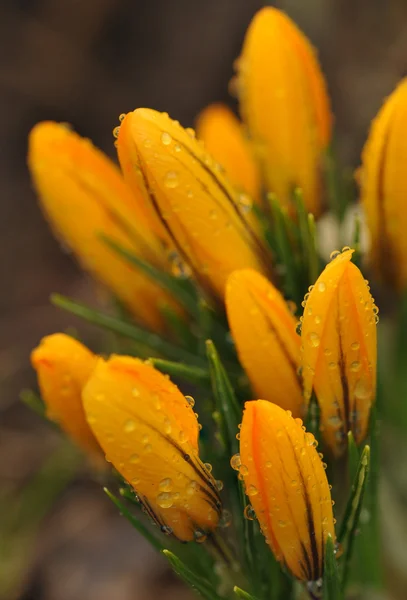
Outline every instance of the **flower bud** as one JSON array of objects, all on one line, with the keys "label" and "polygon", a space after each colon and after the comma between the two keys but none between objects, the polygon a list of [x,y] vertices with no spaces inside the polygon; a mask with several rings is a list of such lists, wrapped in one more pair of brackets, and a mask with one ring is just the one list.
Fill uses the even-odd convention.
[{"label": "flower bud", "polygon": [[248,128],[265,180],[268,192],[273,192],[283,205],[290,206],[294,187],[302,189],[305,204],[308,210],[317,216],[321,211],[321,169],[322,155],[327,148],[331,137],[331,117],[329,101],[324,80],[313,48],[308,40],[287,15],[272,6],[260,10],[254,17],[247,31],[241,57],[237,60],[238,80],[238,91],[242,117]]},{"label": "flower bud", "polygon": [[407,159],[407,78],[405,78],[385,102],[373,123],[362,156],[362,167],[359,173],[361,188],[361,198],[366,214],[371,237],[371,245],[370,254],[372,267],[384,281],[401,291],[407,286],[407,238],[405,233],[407,225],[407,213],[405,209],[405,200],[407,192],[407,181],[405,175],[405,166]]},{"label": "flower bud", "polygon": [[88,454],[102,457],[101,449],[87,423],[83,409],[81,393],[84,386],[95,366],[97,357],[83,345],[70,336],[58,332],[42,339],[39,346],[31,352],[31,362],[37,373],[39,387],[42,398],[46,406],[48,418],[58,423],[63,430]]},{"label": "flower bud", "polygon": [[197,136],[204,142],[206,150],[226,169],[226,174],[235,187],[251,196],[255,201],[260,201],[260,177],[249,140],[245,137],[242,125],[229,108],[221,103],[208,105],[199,115],[197,121]]},{"label": "flower bud", "polygon": [[255,395],[273,402],[286,409],[290,409],[296,417],[303,413],[303,404],[302,389],[298,373],[300,361],[300,338],[296,332],[296,321],[290,312],[284,299],[278,290],[264,277],[251,269],[244,269],[232,273],[227,282],[226,295],[226,308],[230,328],[240,360],[250,380]]},{"label": "flower bud", "polygon": [[30,135],[28,162],[42,208],[56,234],[75,254],[83,267],[114,292],[138,319],[154,330],[162,331],[166,326],[159,308],[163,305],[175,305],[173,299],[143,273],[127,263],[120,257],[99,237],[102,233],[135,254],[159,267],[165,266],[165,258],[160,243],[149,230],[147,221],[139,208],[140,204],[124,182],[116,166],[87,140],[79,136],[63,125],[51,122],[43,122],[35,126]]},{"label": "flower bud", "polygon": [[268,401],[259,400],[246,402],[240,434],[240,473],[244,481],[246,491],[267,542],[277,559],[283,563],[297,579],[304,581],[317,581],[323,574],[324,548],[328,534],[335,540],[334,523],[330,491],[323,464],[316,449],[316,442],[312,434],[306,432],[300,419],[294,419],[289,412]]},{"label": "flower bud", "polygon": [[302,370],[305,400],[309,400],[314,389],[320,409],[321,430],[326,444],[334,455],[339,456],[345,451],[348,431],[352,431],[356,443],[361,443],[367,434],[370,410],[375,397],[376,381],[377,344],[376,335],[377,311],[370,293],[369,288],[360,271],[351,261],[353,250],[348,249],[339,254],[326,266],[306,299],[302,324]]},{"label": "flower bud", "polygon": [[128,482],[133,486],[146,510],[161,527],[164,532],[172,533],[182,541],[201,540],[217,526],[221,506],[215,482],[208,469],[200,460],[198,454],[198,422],[191,406],[175,385],[150,365],[137,359],[121,356],[114,356],[107,361],[100,359],[83,392],[84,405],[88,421],[105,453],[107,458]]},{"label": "flower bud", "polygon": [[[226,280],[231,271],[240,267],[250,267],[265,271],[263,247],[257,235],[255,217],[250,213],[251,199],[244,193],[237,193],[215,161],[207,153],[196,139],[193,130],[186,130],[166,115],[150,109],[140,108],[128,114],[122,122],[118,139],[118,151],[124,174],[130,183],[143,190],[145,199],[155,210],[167,235],[167,240],[176,256],[176,260],[186,264],[195,278],[209,295],[223,298]],[[130,178],[128,164],[134,165]]]}]

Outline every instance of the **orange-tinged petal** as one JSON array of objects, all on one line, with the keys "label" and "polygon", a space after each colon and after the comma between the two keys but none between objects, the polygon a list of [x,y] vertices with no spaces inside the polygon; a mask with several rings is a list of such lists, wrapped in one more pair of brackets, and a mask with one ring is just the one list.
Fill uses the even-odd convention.
[{"label": "orange-tinged petal", "polygon": [[124,261],[100,239],[101,232],[134,253],[158,266],[164,266],[165,258],[160,243],[150,232],[136,200],[123,180],[116,166],[87,140],[79,136],[63,125],[51,122],[43,122],[35,126],[30,135],[28,161],[43,211],[56,233],[78,258],[83,267],[114,292],[127,306],[136,317],[154,330],[163,330],[164,324],[159,305],[175,303],[151,279]]},{"label": "orange-tinged petal", "polygon": [[405,77],[386,101],[372,124],[371,130],[362,154],[362,168],[360,172],[361,198],[367,216],[367,220],[371,235],[371,258],[372,266],[384,281],[401,290],[407,286],[407,238],[405,234],[407,226],[407,212],[405,208],[405,200],[407,193],[407,181],[405,175],[405,165],[407,158],[407,80]]},{"label": "orange-tinged petal", "polygon": [[128,482],[133,486],[148,512],[166,532],[172,532],[179,540],[188,541],[201,536],[215,528],[219,520],[220,502],[214,479],[200,460],[198,454],[198,422],[190,404],[174,384],[148,364],[137,359],[121,356],[114,356],[107,361],[100,359],[83,392],[84,405],[89,423],[108,459]]},{"label": "orange-tinged petal", "polygon": [[66,433],[84,450],[92,455],[102,456],[102,451],[86,421],[81,395],[83,387],[90,376],[95,366],[97,358],[94,354],[79,342],[67,335],[58,333],[43,338],[39,346],[32,351],[31,358],[32,365],[36,371],[41,395],[46,405],[48,418],[57,422]]},{"label": "orange-tinged petal", "polygon": [[358,268],[351,262],[352,250],[348,250],[341,253],[328,264],[316,282],[306,301],[302,325],[302,370],[305,398],[309,399],[314,389],[320,406],[321,420],[321,428],[325,442],[334,455],[341,455],[346,448],[347,432],[351,430],[358,444],[366,437],[371,406],[375,398],[376,382],[377,343],[376,336],[377,309],[374,304],[367,284]]},{"label": "orange-tinged petal", "polygon": [[280,292],[262,275],[250,269],[234,271],[228,280],[226,291],[226,307],[229,324],[240,360],[250,380],[256,396],[269,400],[286,409],[290,409],[296,417],[304,412],[302,389],[297,372],[300,364],[300,339],[295,330],[296,322]]},{"label": "orange-tinged petal", "polygon": [[196,139],[193,130],[186,130],[166,115],[150,109],[140,108],[127,115],[122,123],[118,139],[119,157],[131,155],[134,161],[134,174],[148,193],[149,201],[156,211],[179,258],[189,265],[195,278],[210,295],[223,297],[226,280],[231,271],[240,267],[252,267],[263,271],[267,268],[264,263],[263,249],[256,232],[256,219],[250,212],[250,197],[238,194],[214,161]]},{"label": "orange-tinged petal", "polygon": [[267,542],[278,560],[284,563],[296,578],[305,581],[316,581],[323,575],[324,545],[329,533],[335,541],[334,523],[330,491],[323,464],[316,449],[316,443],[312,434],[305,432],[300,419],[294,419],[289,412],[270,402],[263,400],[246,402],[240,434],[240,473],[243,477],[246,491]]},{"label": "orange-tinged petal", "polygon": [[255,200],[260,202],[261,185],[259,172],[249,140],[245,137],[242,125],[229,108],[222,103],[208,105],[198,116],[196,128],[198,138],[203,141],[207,150],[225,169],[227,175],[236,188],[248,193]]},{"label": "orange-tinged petal", "polygon": [[293,188],[298,186],[302,189],[305,203],[309,211],[317,215],[321,212],[321,156],[328,146],[331,135],[331,117],[330,106],[325,84],[314,50],[309,41],[288,16],[276,8],[267,7],[260,10],[254,17],[247,31],[241,57],[237,62],[239,99],[243,120],[247,125],[262,168],[268,191],[275,193],[281,202],[290,206]]}]

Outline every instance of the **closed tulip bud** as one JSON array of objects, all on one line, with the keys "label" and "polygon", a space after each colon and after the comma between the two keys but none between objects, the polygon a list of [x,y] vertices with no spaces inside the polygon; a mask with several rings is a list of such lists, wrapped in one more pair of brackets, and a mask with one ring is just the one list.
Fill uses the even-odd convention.
[{"label": "closed tulip bud", "polygon": [[302,370],[305,400],[309,400],[314,389],[320,409],[321,430],[326,444],[333,454],[338,456],[346,449],[347,433],[351,430],[357,444],[362,442],[367,433],[370,410],[375,397],[376,381],[377,342],[376,337],[377,310],[367,284],[358,268],[351,261],[353,251],[349,249],[339,253],[326,267],[316,282],[306,299],[302,324]]},{"label": "closed tulip bud", "polygon": [[39,387],[42,398],[46,406],[48,418],[58,423],[63,430],[86,452],[93,456],[102,457],[102,451],[86,420],[81,397],[82,390],[96,364],[97,357],[83,345],[69,336],[61,333],[57,333],[43,338],[39,346],[32,351],[31,360],[33,366],[37,373]]},{"label": "closed tulip bud", "polygon": [[87,140],[79,136],[63,125],[51,122],[43,122],[35,126],[30,135],[28,162],[43,211],[57,235],[74,253],[83,267],[115,293],[138,319],[154,330],[162,331],[166,325],[159,309],[163,305],[174,305],[173,300],[142,272],[131,266],[120,257],[100,238],[100,234],[110,237],[122,246],[159,267],[165,265],[165,259],[159,242],[148,229],[148,223],[139,208],[139,203],[125,183],[116,166]]},{"label": "closed tulip bud", "polygon": [[258,169],[249,140],[245,136],[242,125],[229,108],[221,103],[209,105],[199,115],[197,121],[197,136],[204,142],[206,150],[226,169],[226,174],[237,189],[247,193],[256,201],[260,201],[261,183]]},{"label": "closed tulip bud", "polygon": [[321,211],[321,170],[322,156],[330,141],[331,133],[331,119],[330,106],[325,84],[314,50],[309,41],[288,16],[276,8],[267,7],[260,10],[254,17],[247,31],[241,57],[237,60],[238,80],[238,91],[242,117],[247,126],[264,175],[267,190],[276,194],[281,203],[290,207],[293,189],[297,187],[302,189],[305,204],[308,210],[317,216]]},{"label": "closed tulip bud", "polygon": [[240,360],[249,378],[256,396],[269,400],[286,409],[290,409],[296,417],[303,413],[302,389],[298,374],[300,362],[300,339],[296,332],[296,322],[280,292],[264,277],[252,269],[236,271],[229,277],[226,290],[226,308],[230,328]]},{"label": "closed tulip bud", "polygon": [[316,581],[322,576],[326,541],[329,534],[335,540],[334,523],[330,490],[322,462],[316,449],[316,442],[312,434],[306,432],[300,419],[294,419],[289,412],[268,401],[259,400],[246,402],[240,434],[240,473],[244,481],[245,489],[267,542],[277,559],[287,567],[297,579],[304,581]]},{"label": "closed tulip bud", "polygon": [[366,214],[371,236],[371,260],[372,266],[384,281],[401,291],[407,286],[407,238],[405,233],[407,225],[407,212],[405,206],[405,200],[407,192],[407,182],[405,174],[405,166],[407,159],[407,78],[405,78],[388,98],[374,121],[362,155],[362,167],[359,174],[362,201]]},{"label": "closed tulip bud", "polygon": [[176,262],[185,263],[201,286],[209,295],[223,298],[226,280],[231,271],[240,267],[251,267],[264,271],[263,249],[255,231],[255,217],[250,213],[251,201],[247,194],[237,193],[215,161],[207,153],[202,144],[197,141],[193,130],[186,130],[166,115],[150,109],[138,109],[126,116],[121,125],[118,140],[118,153],[125,177],[129,171],[128,164],[133,166],[130,184],[136,180],[137,186],[144,190],[145,200],[153,206],[167,234],[168,242],[175,253]]},{"label": "closed tulip bud", "polygon": [[107,458],[128,482],[133,486],[146,510],[161,527],[164,532],[172,533],[181,541],[202,540],[217,526],[221,506],[215,482],[207,467],[202,463],[198,455],[198,440],[199,426],[191,405],[174,384],[148,364],[134,358],[115,356],[106,361],[100,359],[83,392],[84,404],[88,420]]}]

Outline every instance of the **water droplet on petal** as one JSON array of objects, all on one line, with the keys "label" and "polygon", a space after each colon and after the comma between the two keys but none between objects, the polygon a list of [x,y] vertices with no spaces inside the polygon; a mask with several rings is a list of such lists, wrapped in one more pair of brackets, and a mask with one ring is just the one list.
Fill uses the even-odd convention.
[{"label": "water droplet on petal", "polygon": [[186,395],[185,398],[190,406],[193,407],[194,407],[195,403],[195,401],[193,397],[189,395]]},{"label": "water droplet on petal", "polygon": [[172,488],[173,484],[171,478],[165,478],[161,480],[159,484],[159,488],[161,492],[170,492]]},{"label": "water droplet on petal", "polygon": [[312,348],[313,347],[318,347],[320,343],[320,339],[318,334],[315,332],[310,332],[308,336],[308,340]]},{"label": "water droplet on petal", "polygon": [[171,144],[172,140],[172,139],[171,135],[167,132],[163,132],[161,135],[161,140],[162,144],[167,146]]},{"label": "water droplet on petal", "polygon": [[126,421],[124,425],[124,431],[127,433],[129,433],[135,430],[136,426],[136,422],[130,419]]},{"label": "water droplet on petal", "polygon": [[258,490],[257,489],[254,485],[249,485],[246,492],[248,496],[252,497],[258,494]]},{"label": "water droplet on petal", "polygon": [[164,179],[164,185],[168,188],[172,189],[178,187],[179,183],[179,177],[177,172],[175,171],[169,171],[165,174]]},{"label": "water droplet on petal", "polygon": [[171,493],[167,492],[163,492],[157,495],[157,504],[162,508],[170,508],[173,504],[173,498]]},{"label": "water droplet on petal", "polygon": [[340,255],[340,251],[335,250],[330,253],[330,260],[334,260],[336,257]]},{"label": "water droplet on petal", "polygon": [[247,505],[244,510],[244,517],[249,520],[251,520],[251,521],[255,519],[255,512],[252,506],[251,505]]},{"label": "water droplet on petal", "polygon": [[232,468],[233,469],[237,471],[239,470],[241,465],[241,461],[240,454],[238,454],[238,453],[231,457],[230,464]]},{"label": "water droplet on petal", "polygon": [[326,291],[326,284],[322,281],[317,284],[317,290],[322,293]]}]

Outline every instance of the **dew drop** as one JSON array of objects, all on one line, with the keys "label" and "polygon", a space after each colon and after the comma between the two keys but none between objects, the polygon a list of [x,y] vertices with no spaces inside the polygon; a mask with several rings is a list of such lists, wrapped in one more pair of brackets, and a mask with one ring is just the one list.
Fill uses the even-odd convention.
[{"label": "dew drop", "polygon": [[359,379],[356,384],[355,388],[354,393],[357,398],[361,400],[365,400],[369,398],[371,394],[372,390],[372,389],[369,383],[364,379]]},{"label": "dew drop", "polygon": [[224,486],[223,481],[219,480],[215,480],[215,484],[216,488],[218,491],[222,491],[222,490]]},{"label": "dew drop", "polygon": [[161,532],[166,535],[171,535],[173,533],[173,529],[170,527],[166,525],[162,525],[161,528]]},{"label": "dew drop", "polygon": [[358,361],[353,361],[350,366],[350,370],[353,372],[356,372],[360,370],[361,368],[361,363]]},{"label": "dew drop", "polygon": [[204,466],[206,470],[210,473],[212,472],[212,468],[213,468],[211,464],[209,463],[204,463]]},{"label": "dew drop", "polygon": [[256,495],[258,494],[258,490],[257,489],[254,485],[250,485],[247,489],[247,495],[251,497]]},{"label": "dew drop", "polygon": [[130,419],[126,421],[124,425],[124,431],[127,433],[133,432],[136,428],[136,422]]},{"label": "dew drop", "polygon": [[340,251],[335,250],[330,253],[330,260],[334,260],[338,256],[340,255]]},{"label": "dew drop", "polygon": [[157,495],[157,504],[162,508],[170,508],[173,504],[173,498],[171,493],[167,492],[163,492]]},{"label": "dew drop", "polygon": [[298,335],[301,335],[302,331],[302,322],[300,321],[296,323],[296,328],[295,330]]},{"label": "dew drop", "polygon": [[283,520],[278,520],[278,524],[280,528],[281,527],[283,528],[287,526],[287,522]]},{"label": "dew drop", "polygon": [[171,144],[172,140],[172,139],[171,135],[167,132],[163,132],[161,135],[161,141],[163,145],[167,146]]},{"label": "dew drop", "polygon": [[116,138],[117,139],[119,135],[120,130],[120,126],[116,126],[113,130],[113,134],[114,138]]},{"label": "dew drop", "polygon": [[191,481],[188,485],[187,484],[186,491],[188,495],[193,495],[199,488],[199,484],[195,481]]},{"label": "dew drop", "polygon": [[326,284],[322,281],[317,283],[317,290],[322,293],[326,291]]},{"label": "dew drop", "polygon": [[193,397],[189,395],[186,395],[185,398],[190,406],[193,407],[194,407],[195,403],[195,401]]},{"label": "dew drop", "polygon": [[178,187],[179,183],[179,179],[178,174],[176,171],[169,171],[165,174],[164,179],[164,185],[168,188],[172,189]]},{"label": "dew drop", "polygon": [[317,333],[315,332],[310,332],[308,336],[308,340],[311,347],[318,347],[320,343],[320,339]]},{"label": "dew drop", "polygon": [[167,435],[171,433],[172,428],[170,419],[169,418],[165,418],[163,425],[164,425],[164,431]]},{"label": "dew drop", "polygon": [[173,484],[171,478],[165,478],[161,480],[159,484],[159,490],[162,492],[170,492],[172,488]]},{"label": "dew drop", "polygon": [[244,517],[248,520],[253,521],[255,518],[255,512],[252,506],[251,505],[247,505],[244,510]]},{"label": "dew drop", "polygon": [[249,471],[248,467],[245,465],[240,465],[239,469],[239,473],[244,477],[248,475]]},{"label": "dew drop", "polygon": [[233,455],[230,461],[231,468],[237,471],[239,470],[241,465],[241,461],[240,454],[238,453],[234,455]]},{"label": "dew drop", "polygon": [[352,249],[348,246],[344,246],[342,249],[342,252],[346,252]]},{"label": "dew drop", "polygon": [[185,130],[188,135],[192,138],[195,138],[196,137],[195,130],[192,128],[186,128]]},{"label": "dew drop", "polygon": [[139,455],[135,453],[130,456],[130,460],[129,458],[131,464],[136,464],[140,461],[140,457]]},{"label": "dew drop", "polygon": [[247,213],[251,210],[252,206],[252,201],[249,195],[248,195],[244,193],[239,193],[237,197],[237,202],[240,209],[243,213]]}]

